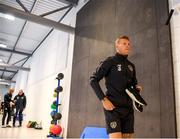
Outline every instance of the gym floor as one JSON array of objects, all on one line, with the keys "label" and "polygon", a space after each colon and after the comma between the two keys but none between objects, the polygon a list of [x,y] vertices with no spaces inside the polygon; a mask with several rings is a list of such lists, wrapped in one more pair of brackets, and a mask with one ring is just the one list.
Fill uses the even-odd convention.
[{"label": "gym floor", "polygon": [[[11,128],[13,127],[9,128],[0,128],[0,132],[1,138],[10,138],[17,139],[15,138],[20,139],[18,138],[27,139],[32,139],[30,138],[37,139],[35,138],[41,139],[46,138],[46,136],[48,133],[48,131],[44,130],[37,130],[33,128],[27,128],[26,126],[27,122],[25,121],[23,121],[23,123],[22,127],[18,128],[19,127]],[[0,118],[1,120],[2,118],[2,114],[0,114]],[[0,119],[0,125],[1,125],[1,121],[2,122]],[[11,121],[9,124],[12,125]]]}]

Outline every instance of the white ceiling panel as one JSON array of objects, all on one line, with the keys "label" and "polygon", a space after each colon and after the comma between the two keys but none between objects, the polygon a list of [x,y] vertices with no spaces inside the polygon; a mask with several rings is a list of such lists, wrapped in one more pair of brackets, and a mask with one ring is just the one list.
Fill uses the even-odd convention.
[{"label": "white ceiling panel", "polygon": [[0,59],[4,60],[2,61],[6,63],[7,62],[10,55],[10,53],[2,51],[0,51]]},{"label": "white ceiling panel", "polygon": [[6,44],[7,46],[7,47],[12,49],[17,39],[17,36],[5,33],[0,32],[0,43]]},{"label": "white ceiling panel", "polygon": [[66,9],[64,10],[53,14],[43,17],[45,18],[56,21],[57,23],[60,19],[65,13],[68,9]]},{"label": "white ceiling panel", "polygon": [[[18,66],[22,66],[22,65],[26,59],[22,61],[14,65]],[[25,67],[24,65],[23,67]]]},{"label": "white ceiling panel", "polygon": [[5,79],[9,79],[9,77],[10,77],[15,73],[8,72],[4,72],[3,78]]},{"label": "white ceiling panel", "polygon": [[[0,0],[0,3],[13,7],[24,11],[21,7],[16,1],[17,0]],[[34,0],[20,0],[23,5],[30,11],[31,8],[34,2]]]},{"label": "white ceiling panel", "polygon": [[[61,8],[65,6],[67,6],[67,4],[65,4],[59,1],[55,0],[50,0],[52,1],[48,0],[41,0],[40,2],[39,0],[35,7],[33,11],[31,12],[34,14],[39,15],[55,10]],[[64,14],[66,10],[62,10],[44,17],[45,18],[52,19],[50,20],[58,21],[63,14],[63,12]]]},{"label": "white ceiling panel", "polygon": [[0,32],[9,34],[14,35],[19,35],[20,32],[25,22],[24,20],[17,18],[16,17],[14,21],[13,21],[6,19],[2,17],[0,17]]},{"label": "white ceiling panel", "polygon": [[30,52],[31,53],[36,47],[39,43],[39,41],[34,41],[36,40],[29,39],[22,37],[19,41],[17,45],[16,50],[20,50],[26,52]]},{"label": "white ceiling panel", "polygon": [[[59,8],[68,5],[60,2],[61,1],[53,0],[39,0],[37,3],[35,8],[33,9],[32,13],[37,14],[35,15],[39,15],[47,12],[52,11]],[[41,12],[41,9],[45,9],[43,10]]]},{"label": "white ceiling panel", "polygon": [[[20,35],[20,37],[16,46],[15,50],[24,52],[29,53],[33,52],[33,51],[44,38],[51,29],[51,27],[43,26],[36,23],[30,22],[28,20],[23,30],[22,29],[25,22],[26,21],[18,18],[17,18],[13,21],[8,20],[4,18],[0,17],[0,43],[3,43],[7,45],[9,49],[13,49],[17,40],[19,36]],[[32,14],[40,15],[66,6],[68,5],[57,0],[20,0],[21,2],[29,11],[32,10]],[[60,20],[60,19],[69,8],[68,8],[44,17],[45,18],[56,21],[56,22]],[[3,4],[19,9],[23,11],[25,10],[15,1],[17,0],[0,0],[0,3]],[[8,64],[12,64],[17,62],[28,56],[13,53],[11,58]],[[6,64],[11,54],[10,52],[6,52],[1,50],[0,53],[0,57]],[[4,76],[2,77],[8,77],[12,75],[13,75],[13,73],[5,72]],[[15,65],[20,66],[24,63],[24,62],[26,59]],[[2,73],[0,70],[0,75],[1,77]],[[9,70],[14,70],[12,69],[6,69]],[[22,32],[21,36],[20,34]]]},{"label": "white ceiling panel", "polygon": [[39,41],[42,40],[43,37],[48,33],[50,29],[49,27],[40,25],[32,22],[28,22],[25,29],[24,29],[22,37],[26,38],[27,39],[31,39],[35,41]]},{"label": "white ceiling panel", "polygon": [[[11,71],[16,71],[18,70],[12,69],[8,69]],[[2,70],[4,70],[4,68],[0,68]]]},{"label": "white ceiling panel", "polygon": [[13,54],[9,62],[9,64],[13,64],[18,61],[25,58],[26,57],[28,56],[26,56],[17,54]]}]

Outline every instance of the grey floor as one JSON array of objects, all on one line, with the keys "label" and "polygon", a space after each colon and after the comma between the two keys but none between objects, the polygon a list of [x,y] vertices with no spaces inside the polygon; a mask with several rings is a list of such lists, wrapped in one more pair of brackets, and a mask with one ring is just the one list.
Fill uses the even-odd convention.
[{"label": "grey floor", "polygon": [[[42,138],[46,138],[46,136],[48,133],[48,131],[46,130],[37,130],[32,128],[28,128],[26,127],[27,121],[23,121],[23,123],[22,127],[18,128],[19,127],[11,128],[1,128],[2,118],[2,114],[0,114],[0,138],[11,138],[16,139],[17,137],[17,139],[21,138],[23,139],[32,138],[30,139],[34,138],[33,139],[39,138],[38,139]],[[11,125],[12,125],[11,121],[10,124]],[[17,124],[18,126],[18,123]]]}]

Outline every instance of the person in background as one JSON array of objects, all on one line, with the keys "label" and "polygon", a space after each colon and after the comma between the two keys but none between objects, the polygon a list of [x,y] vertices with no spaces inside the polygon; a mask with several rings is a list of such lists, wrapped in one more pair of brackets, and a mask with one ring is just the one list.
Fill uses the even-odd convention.
[{"label": "person in background", "polygon": [[[4,106],[3,111],[2,124],[2,128],[8,127],[12,127],[9,125],[9,123],[11,116],[11,108],[14,104],[12,100],[11,100],[13,92],[14,94],[14,89],[9,89],[8,94],[7,92],[4,96]],[[8,116],[6,121],[6,125],[5,126],[5,121],[7,114]]]},{"label": "person in background", "polygon": [[19,118],[19,123],[18,127],[21,127],[22,125],[22,121],[23,117],[22,119],[22,114],[26,106],[26,97],[22,89],[18,91],[20,92],[15,96],[14,100],[15,104],[15,113],[13,119],[13,127],[15,127],[15,124],[17,116],[19,117],[18,120]]}]

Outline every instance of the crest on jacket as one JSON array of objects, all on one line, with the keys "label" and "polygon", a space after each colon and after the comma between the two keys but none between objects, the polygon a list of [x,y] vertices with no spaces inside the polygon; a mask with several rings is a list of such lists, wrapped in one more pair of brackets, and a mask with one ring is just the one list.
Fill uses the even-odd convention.
[{"label": "crest on jacket", "polygon": [[133,71],[133,69],[132,65],[128,65],[128,69],[131,71]]},{"label": "crest on jacket", "polygon": [[117,65],[117,70],[119,71],[123,70],[120,68],[123,66],[120,64]]}]

